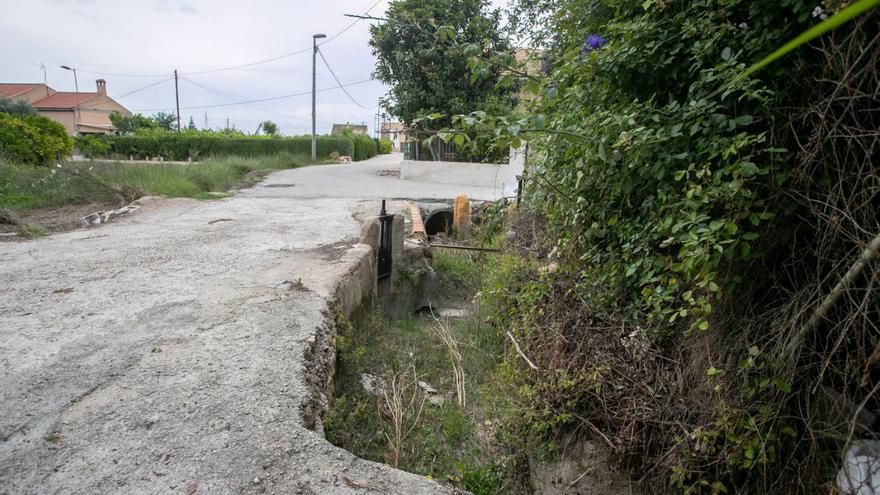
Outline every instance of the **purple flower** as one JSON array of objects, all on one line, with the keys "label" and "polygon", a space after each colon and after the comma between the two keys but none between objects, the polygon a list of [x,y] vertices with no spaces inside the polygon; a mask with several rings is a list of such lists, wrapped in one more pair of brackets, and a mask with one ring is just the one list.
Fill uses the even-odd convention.
[{"label": "purple flower", "polygon": [[593,51],[600,49],[607,41],[600,36],[595,34],[592,34],[587,37],[584,45],[581,51],[581,55],[585,55]]},{"label": "purple flower", "polygon": [[601,48],[606,42],[601,36],[593,34],[587,37],[586,41],[586,45],[590,47],[591,49],[595,50]]}]

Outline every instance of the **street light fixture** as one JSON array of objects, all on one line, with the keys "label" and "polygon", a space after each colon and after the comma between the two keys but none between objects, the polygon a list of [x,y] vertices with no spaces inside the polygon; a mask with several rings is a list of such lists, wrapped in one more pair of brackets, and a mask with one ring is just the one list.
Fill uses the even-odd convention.
[{"label": "street light fixture", "polygon": [[74,134],[78,134],[79,116],[80,112],[79,107],[79,97],[78,84],[76,72],[76,69],[70,67],[66,65],[62,65],[61,68],[65,70],[72,71],[74,76],[76,96],[75,97],[74,127]]},{"label": "street light fixture", "polygon": [[316,136],[316,57],[318,48],[317,47],[317,39],[326,38],[326,34],[318,33],[313,35],[312,79],[312,129],[311,152],[311,158],[312,162],[317,161]]}]

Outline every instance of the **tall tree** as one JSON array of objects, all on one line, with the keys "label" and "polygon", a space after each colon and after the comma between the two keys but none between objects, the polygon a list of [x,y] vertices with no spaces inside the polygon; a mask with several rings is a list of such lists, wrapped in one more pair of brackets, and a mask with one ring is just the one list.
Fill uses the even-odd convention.
[{"label": "tall tree", "polygon": [[261,126],[263,131],[266,135],[275,136],[278,132],[278,125],[271,121],[267,120],[267,121],[262,122]]},{"label": "tall tree", "polygon": [[172,113],[158,112],[152,116],[152,120],[154,120],[158,128],[169,131],[174,129],[175,124],[177,119],[176,115]]},{"label": "tall tree", "polygon": [[[488,9],[488,0],[393,0],[386,14],[387,21],[371,27],[370,45],[378,59],[375,74],[377,79],[391,85],[387,109],[409,126],[417,118],[434,113],[449,115],[471,112],[482,108],[486,101],[506,95],[510,90],[497,89],[496,84],[501,76],[501,68],[497,66],[485,66],[474,74],[468,66],[469,57],[482,54],[510,53],[512,49],[509,42],[502,36],[499,26],[500,11]],[[448,121],[436,123],[442,125]]]},{"label": "tall tree", "polygon": [[33,115],[37,113],[35,109],[28,102],[21,100],[13,100],[0,97],[0,113],[5,113],[22,116],[27,115]]},{"label": "tall tree", "polygon": [[109,119],[119,133],[124,134],[132,133],[140,129],[155,129],[157,126],[154,120],[141,114],[136,114],[129,116],[125,116],[117,112],[110,113]]}]

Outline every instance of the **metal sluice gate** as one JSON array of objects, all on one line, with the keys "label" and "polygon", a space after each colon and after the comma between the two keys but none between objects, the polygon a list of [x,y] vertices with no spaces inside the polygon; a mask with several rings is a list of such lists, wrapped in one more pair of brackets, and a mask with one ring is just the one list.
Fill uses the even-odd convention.
[{"label": "metal sluice gate", "polygon": [[391,276],[392,266],[392,247],[393,225],[394,215],[386,213],[386,201],[382,199],[382,205],[379,217],[380,230],[379,241],[377,271],[377,277],[379,280]]}]

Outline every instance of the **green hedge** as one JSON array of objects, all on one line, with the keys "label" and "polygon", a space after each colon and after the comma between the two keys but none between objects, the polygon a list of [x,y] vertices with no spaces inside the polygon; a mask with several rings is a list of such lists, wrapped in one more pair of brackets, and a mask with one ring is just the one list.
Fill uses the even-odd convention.
[{"label": "green hedge", "polygon": [[354,145],[354,154],[351,155],[354,161],[359,161],[368,159],[378,154],[378,145],[377,140],[374,139],[362,134],[353,135],[352,138]]},{"label": "green hedge", "polygon": [[381,138],[383,139],[379,139],[378,145],[380,154],[390,154],[393,150],[393,142],[389,139]]},{"label": "green hedge", "polygon": [[[235,138],[223,136],[178,134],[169,132],[121,136],[106,136],[102,138],[109,144],[109,156],[127,157],[131,156],[137,159],[160,157],[166,160],[184,161],[189,158],[203,159],[209,156],[235,155],[240,156],[254,156],[271,155],[283,152],[306,155],[311,155],[311,138],[307,136],[284,138],[247,137]],[[317,159],[327,159],[333,151],[339,154],[352,156],[356,160],[365,159],[375,155],[369,153],[362,143],[358,144],[362,147],[359,153],[352,139],[347,137],[327,136],[319,136],[317,140]]]},{"label": "green hedge", "polygon": [[6,113],[0,113],[0,157],[13,163],[39,165],[46,165],[53,161],[69,156],[72,151],[72,142],[65,129],[61,124],[42,116],[36,115],[27,115],[19,116]]}]

